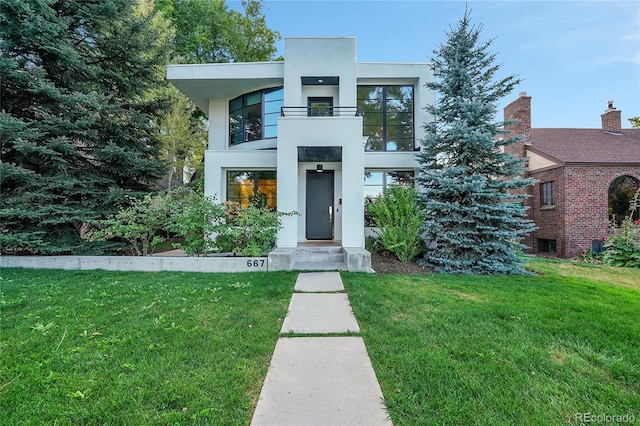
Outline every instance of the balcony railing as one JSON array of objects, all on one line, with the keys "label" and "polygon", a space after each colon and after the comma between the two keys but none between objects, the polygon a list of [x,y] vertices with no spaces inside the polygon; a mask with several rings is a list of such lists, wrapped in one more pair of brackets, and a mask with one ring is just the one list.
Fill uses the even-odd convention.
[{"label": "balcony railing", "polygon": [[357,106],[299,106],[295,107],[287,106],[283,106],[281,109],[281,117],[289,117],[293,116],[298,117],[336,117],[345,116],[354,117],[362,116],[362,113]]}]

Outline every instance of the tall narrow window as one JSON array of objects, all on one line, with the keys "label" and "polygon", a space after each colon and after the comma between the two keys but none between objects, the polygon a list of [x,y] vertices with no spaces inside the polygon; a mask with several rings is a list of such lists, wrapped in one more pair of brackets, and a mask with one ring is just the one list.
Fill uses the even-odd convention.
[{"label": "tall narrow window", "polygon": [[414,86],[407,85],[368,86],[362,85],[357,88],[357,105],[363,116],[363,134],[367,138],[366,149],[370,151],[412,151],[414,147]]},{"label": "tall narrow window", "polygon": [[540,188],[541,206],[552,206],[556,204],[556,196],[555,181],[550,181],[552,182],[547,182],[541,183]]},{"label": "tall narrow window", "polygon": [[283,88],[273,88],[258,91],[246,94],[234,99],[229,102],[229,125],[230,145],[234,145],[247,142],[269,138],[273,138],[277,136],[277,119],[280,115],[280,111],[283,104]]}]

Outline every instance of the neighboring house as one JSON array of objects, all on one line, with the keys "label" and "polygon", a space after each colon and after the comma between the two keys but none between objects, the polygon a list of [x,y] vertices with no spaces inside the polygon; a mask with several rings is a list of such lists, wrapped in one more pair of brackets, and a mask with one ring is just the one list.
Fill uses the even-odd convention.
[{"label": "neighboring house", "polygon": [[613,234],[612,221],[619,221],[629,213],[629,202],[640,181],[640,129],[621,129],[621,111],[616,109],[610,100],[607,109],[602,116],[602,129],[531,128],[531,98],[522,92],[519,97],[504,108],[504,118],[519,120],[509,129],[514,133],[524,135],[522,142],[506,149],[529,160],[526,176],[537,179],[535,186],[529,188],[530,198],[527,203],[530,207],[529,215],[538,228],[525,243],[531,247],[533,253],[543,253],[565,258],[577,256],[590,249],[600,251],[603,239]]},{"label": "neighboring house", "polygon": [[418,167],[415,154],[423,134],[422,125],[430,119],[423,106],[435,102],[434,93],[424,87],[433,77],[426,63],[362,63],[356,61],[356,42],[354,38],[286,38],[284,62],[180,65],[169,65],[167,79],[193,101],[209,117],[209,141],[205,156],[205,195],[214,196],[220,201],[235,201],[246,204],[254,200],[284,212],[297,211],[300,215],[283,218],[283,228],[278,234],[277,245],[280,252],[295,251],[296,247],[313,242],[328,242],[369,255],[364,251],[365,229],[365,199],[379,195],[385,186],[412,177]]}]

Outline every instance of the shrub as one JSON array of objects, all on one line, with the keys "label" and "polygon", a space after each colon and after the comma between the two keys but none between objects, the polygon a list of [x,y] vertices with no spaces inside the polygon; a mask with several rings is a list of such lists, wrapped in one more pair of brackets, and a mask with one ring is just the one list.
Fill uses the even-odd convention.
[{"label": "shrub", "polygon": [[167,229],[178,237],[183,239],[183,242],[174,243],[173,247],[185,250],[188,255],[202,255],[208,252],[219,251],[215,242],[215,235],[223,226],[225,218],[225,210],[223,206],[215,203],[215,198],[201,195],[189,190],[177,190],[180,192],[173,192],[170,206],[171,212],[171,219],[167,224]]},{"label": "shrub", "polygon": [[101,230],[94,232],[94,239],[101,241],[117,239],[126,240],[131,246],[131,254],[142,256],[151,255],[158,244],[166,240],[165,235],[170,234],[182,240],[171,245],[175,248],[183,249],[189,255],[201,255],[213,252],[228,252],[253,257],[266,255],[275,245],[277,233],[283,227],[279,217],[298,213],[284,213],[271,210],[264,206],[251,205],[247,207],[231,202],[216,204],[214,198],[203,196],[189,189],[180,188],[170,192],[146,196],[142,199],[133,201],[131,206],[120,211],[114,217],[95,223]]},{"label": "shrub", "polygon": [[266,255],[275,245],[277,233],[282,227],[281,216],[297,214],[298,213],[286,213],[270,210],[266,206],[260,207],[254,204],[245,207],[235,202],[226,202],[225,207],[226,226],[220,227],[216,240],[216,245],[223,251],[230,251],[237,254],[254,257]]},{"label": "shrub", "polygon": [[604,244],[603,262],[615,266],[633,267],[640,268],[640,220],[634,220],[634,217],[640,206],[640,186],[634,196],[631,202],[629,215],[625,217],[619,227],[616,224],[614,219],[611,224],[615,229],[615,233],[612,237],[608,238]]},{"label": "shrub", "polygon": [[377,233],[377,239],[382,247],[395,255],[400,261],[405,262],[411,261],[421,252],[423,245],[421,234],[423,219],[423,211],[417,206],[417,191],[410,185],[396,185],[388,187],[383,195],[368,204],[367,209],[379,231]]},{"label": "shrub", "polygon": [[92,233],[92,239],[97,241],[124,240],[131,246],[130,251],[132,255],[143,256],[152,255],[157,245],[166,240],[162,234],[169,219],[169,204],[170,198],[165,194],[148,194],[141,199],[134,199],[129,207],[122,209],[116,214],[108,218],[91,224],[98,229]]}]

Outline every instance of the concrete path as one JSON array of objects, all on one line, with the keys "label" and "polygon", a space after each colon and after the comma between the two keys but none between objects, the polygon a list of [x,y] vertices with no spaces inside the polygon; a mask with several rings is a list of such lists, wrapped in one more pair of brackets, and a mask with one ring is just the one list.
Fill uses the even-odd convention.
[{"label": "concrete path", "polygon": [[383,404],[383,396],[365,347],[364,342],[360,336],[329,337],[322,334],[359,332],[359,327],[352,311],[339,274],[335,272],[300,273],[296,282],[295,290],[301,292],[293,294],[288,313],[280,333],[318,334],[311,337],[282,337],[278,340],[270,366],[251,424],[252,426],[363,425],[372,426],[393,425]]}]

